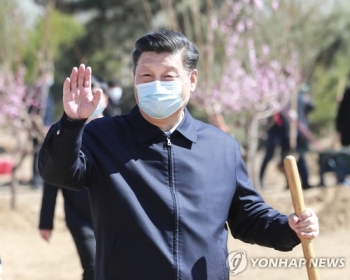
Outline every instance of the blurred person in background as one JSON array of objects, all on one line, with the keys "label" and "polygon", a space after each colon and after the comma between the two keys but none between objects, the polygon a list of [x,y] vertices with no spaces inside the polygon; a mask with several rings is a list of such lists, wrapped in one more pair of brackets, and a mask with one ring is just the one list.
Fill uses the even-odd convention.
[{"label": "blurred person in background", "polygon": [[348,76],[348,81],[347,85],[343,94],[343,96],[339,103],[335,122],[336,122],[336,129],[339,134],[340,138],[341,146],[346,147],[350,145],[350,72]]},{"label": "blurred person in background", "polygon": [[284,157],[290,152],[290,123],[288,119],[283,112],[280,112],[275,114],[270,118],[266,134],[268,135],[264,142],[265,149],[265,153],[260,169],[259,176],[260,184],[261,188],[264,188],[264,178],[266,170],[268,164],[273,158],[275,154],[275,150],[278,149],[280,150],[280,154],[278,160],[277,167],[279,171],[282,171],[281,167],[280,167],[283,162]]},{"label": "blurred person in background", "polygon": [[309,183],[309,169],[308,164],[306,158],[306,154],[309,150],[311,133],[310,130],[309,115],[315,108],[314,102],[311,95],[310,87],[307,83],[302,84],[298,93],[297,114],[297,136],[296,151],[298,155],[297,164],[303,190],[304,189],[308,189],[312,187]]},{"label": "blurred person in background", "polygon": [[267,132],[267,138],[265,142],[265,155],[261,166],[259,175],[260,183],[263,189],[263,181],[267,166],[269,162],[273,158],[276,148],[280,147],[280,153],[277,165],[277,169],[284,174],[283,158],[292,152],[290,143],[291,139],[290,134],[290,126],[294,115],[297,123],[297,133],[296,146],[295,150],[297,154],[297,165],[303,189],[308,189],[311,187],[309,183],[309,170],[305,155],[309,148],[310,138],[311,133],[309,129],[309,114],[314,108],[314,104],[310,94],[310,87],[306,84],[302,84],[298,92],[297,99],[297,112],[292,111],[290,104],[285,108],[271,118],[271,124]]},{"label": "blurred person in background", "polygon": [[109,100],[108,104],[106,108],[103,112],[104,116],[113,116],[121,114],[121,100],[123,92],[123,90],[121,86],[117,80],[113,79],[107,82],[108,87],[107,88],[106,92],[108,96]]},{"label": "blurred person in background", "polygon": [[[93,228],[93,223],[88,190],[84,189],[77,191],[61,188],[48,183],[44,182],[42,201],[41,205],[39,227],[41,237],[45,240],[49,242],[52,235],[52,231],[54,227],[53,222],[57,195],[60,188],[64,199],[64,208],[66,224],[73,238],[80,260],[83,270],[83,280],[93,280],[94,276],[96,244]],[[108,97],[103,93],[98,105],[88,121],[89,122],[97,118],[103,117],[103,110],[107,107],[108,101]],[[92,75],[92,91],[103,87],[100,79]]]},{"label": "blurred person in background", "polygon": [[336,131],[338,132],[341,145],[344,150],[348,150],[342,152],[336,157],[336,161],[337,169],[336,168],[337,183],[340,184],[344,183],[346,186],[350,186],[350,181],[347,177],[350,173],[349,167],[350,163],[349,149],[350,143],[350,72],[348,75],[348,81],[341,100],[338,105],[337,113],[335,121]]}]

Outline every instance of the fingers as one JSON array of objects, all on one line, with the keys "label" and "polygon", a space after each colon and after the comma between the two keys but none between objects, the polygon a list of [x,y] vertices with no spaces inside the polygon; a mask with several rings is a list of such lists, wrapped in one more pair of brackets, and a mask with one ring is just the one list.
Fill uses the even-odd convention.
[{"label": "fingers", "polygon": [[309,208],[308,208],[300,215],[299,220],[301,221],[313,216],[316,216],[313,210]]},{"label": "fingers", "polygon": [[319,233],[319,229],[318,218],[314,212],[310,209],[307,209],[299,218],[299,222],[298,224],[300,231],[301,236],[309,239],[313,239],[317,237]]},{"label": "fingers", "polygon": [[82,63],[79,67],[78,73],[77,82],[78,87],[84,87],[85,71],[85,65],[83,64]]},{"label": "fingers", "polygon": [[95,108],[97,108],[98,105],[100,101],[102,94],[102,90],[100,89],[96,89],[93,95],[93,103]]},{"label": "fingers", "polygon": [[70,77],[70,90],[72,91],[76,90],[77,86],[78,72],[78,71],[77,67],[73,67]]},{"label": "fingers", "polygon": [[40,234],[42,238],[48,242],[50,241],[51,234],[51,230],[40,230]]},{"label": "fingers", "polygon": [[306,226],[310,224],[318,224],[318,218],[314,211],[311,209],[307,208],[299,217],[298,219],[299,221],[299,226]]},{"label": "fingers", "polygon": [[92,72],[91,67],[87,67],[86,68],[84,64],[80,64],[79,68],[73,67],[70,77],[66,78],[63,85],[63,102],[64,110],[68,117],[72,119],[87,119],[92,113],[97,106],[100,99],[100,94],[94,97],[91,89],[91,74]]},{"label": "fingers", "polygon": [[289,216],[289,224],[293,230],[297,233],[298,236],[303,238],[312,239],[316,238],[318,236],[319,232],[318,218],[312,209],[306,209],[298,218],[294,213]]},{"label": "fingers", "polygon": [[84,74],[84,79],[83,86],[86,87],[90,87],[91,85],[91,76],[92,72],[91,67],[88,66],[86,69],[85,73]]},{"label": "fingers", "polygon": [[[73,67],[69,80],[70,90],[73,91],[78,88],[81,87],[89,87],[91,84],[91,74],[92,72],[91,67],[85,67],[85,65],[84,64],[80,64],[79,68],[75,67]],[[65,83],[67,80],[66,78],[66,80]]]},{"label": "fingers", "polygon": [[63,95],[65,95],[69,94],[69,93],[71,89],[71,82],[70,78],[67,77],[64,82],[63,87]]},{"label": "fingers", "polygon": [[308,226],[310,227],[300,228],[300,233],[301,237],[308,239],[313,239],[317,237],[319,233],[318,228],[319,227],[312,226]]},{"label": "fingers", "polygon": [[289,217],[290,222],[291,222],[296,225],[297,224],[299,220],[297,215],[294,213],[292,213]]}]

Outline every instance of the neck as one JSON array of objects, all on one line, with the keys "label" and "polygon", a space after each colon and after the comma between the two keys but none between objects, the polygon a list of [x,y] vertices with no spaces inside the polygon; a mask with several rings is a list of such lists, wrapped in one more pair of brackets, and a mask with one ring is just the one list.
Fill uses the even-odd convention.
[{"label": "neck", "polygon": [[162,119],[156,119],[152,118],[145,113],[139,108],[141,114],[147,121],[156,126],[164,132],[170,131],[171,129],[180,123],[184,116],[184,108],[180,108],[180,109],[170,116],[166,118]]}]

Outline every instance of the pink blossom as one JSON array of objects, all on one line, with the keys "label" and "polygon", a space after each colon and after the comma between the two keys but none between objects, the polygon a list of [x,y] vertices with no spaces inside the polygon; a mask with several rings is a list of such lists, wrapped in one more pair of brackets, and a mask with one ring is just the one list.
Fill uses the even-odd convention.
[{"label": "pink blossom", "polygon": [[24,127],[23,121],[29,120],[28,110],[29,106],[39,108],[41,104],[39,103],[41,102],[40,98],[32,93],[33,89],[28,87],[25,82],[25,76],[26,70],[24,66],[20,65],[15,73],[10,70],[4,68],[0,68],[0,124],[4,126],[20,127]]},{"label": "pink blossom", "polygon": [[237,24],[236,29],[239,33],[241,33],[245,30],[245,26],[244,22],[241,21]]},{"label": "pink blossom", "polygon": [[262,53],[264,56],[268,56],[270,53],[270,49],[268,45],[264,44],[263,43],[262,49]]},{"label": "pink blossom", "polygon": [[279,2],[277,0],[273,0],[271,4],[272,9],[275,11],[279,8]]},{"label": "pink blossom", "polygon": [[260,9],[263,9],[264,5],[263,1],[261,0],[254,0],[254,4]]},{"label": "pink blossom", "polygon": [[[216,23],[212,22],[211,26],[216,26],[224,37],[226,41],[224,47],[226,57],[221,69],[221,76],[214,80],[211,88],[206,88],[200,84],[192,96],[192,101],[210,114],[223,114],[235,112],[238,113],[247,112],[251,115],[256,115],[268,111],[272,114],[276,112],[286,105],[287,100],[296,89],[300,81],[300,72],[297,66],[297,55],[292,53],[290,57],[289,63],[282,63],[276,60],[270,58],[270,48],[267,44],[263,44],[260,52],[257,52],[253,35],[255,31],[251,12],[244,13],[252,4],[259,8],[263,7],[262,0],[246,1],[226,1],[226,6],[232,10],[226,17],[215,16],[215,20],[222,19]],[[279,2],[274,0],[273,4],[276,9]],[[241,55],[243,53],[249,56],[248,57]]]}]

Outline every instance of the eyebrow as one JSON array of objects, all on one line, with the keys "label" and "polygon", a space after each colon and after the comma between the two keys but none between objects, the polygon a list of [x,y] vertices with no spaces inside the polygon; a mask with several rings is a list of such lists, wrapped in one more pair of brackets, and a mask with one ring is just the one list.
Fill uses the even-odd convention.
[{"label": "eyebrow", "polygon": [[[173,71],[177,73],[179,72],[179,69],[175,68],[177,67],[171,66],[164,66],[166,71]],[[147,66],[147,64],[140,66],[140,70],[147,69],[151,69],[155,67],[153,67]],[[153,65],[152,63],[151,65]]]}]

